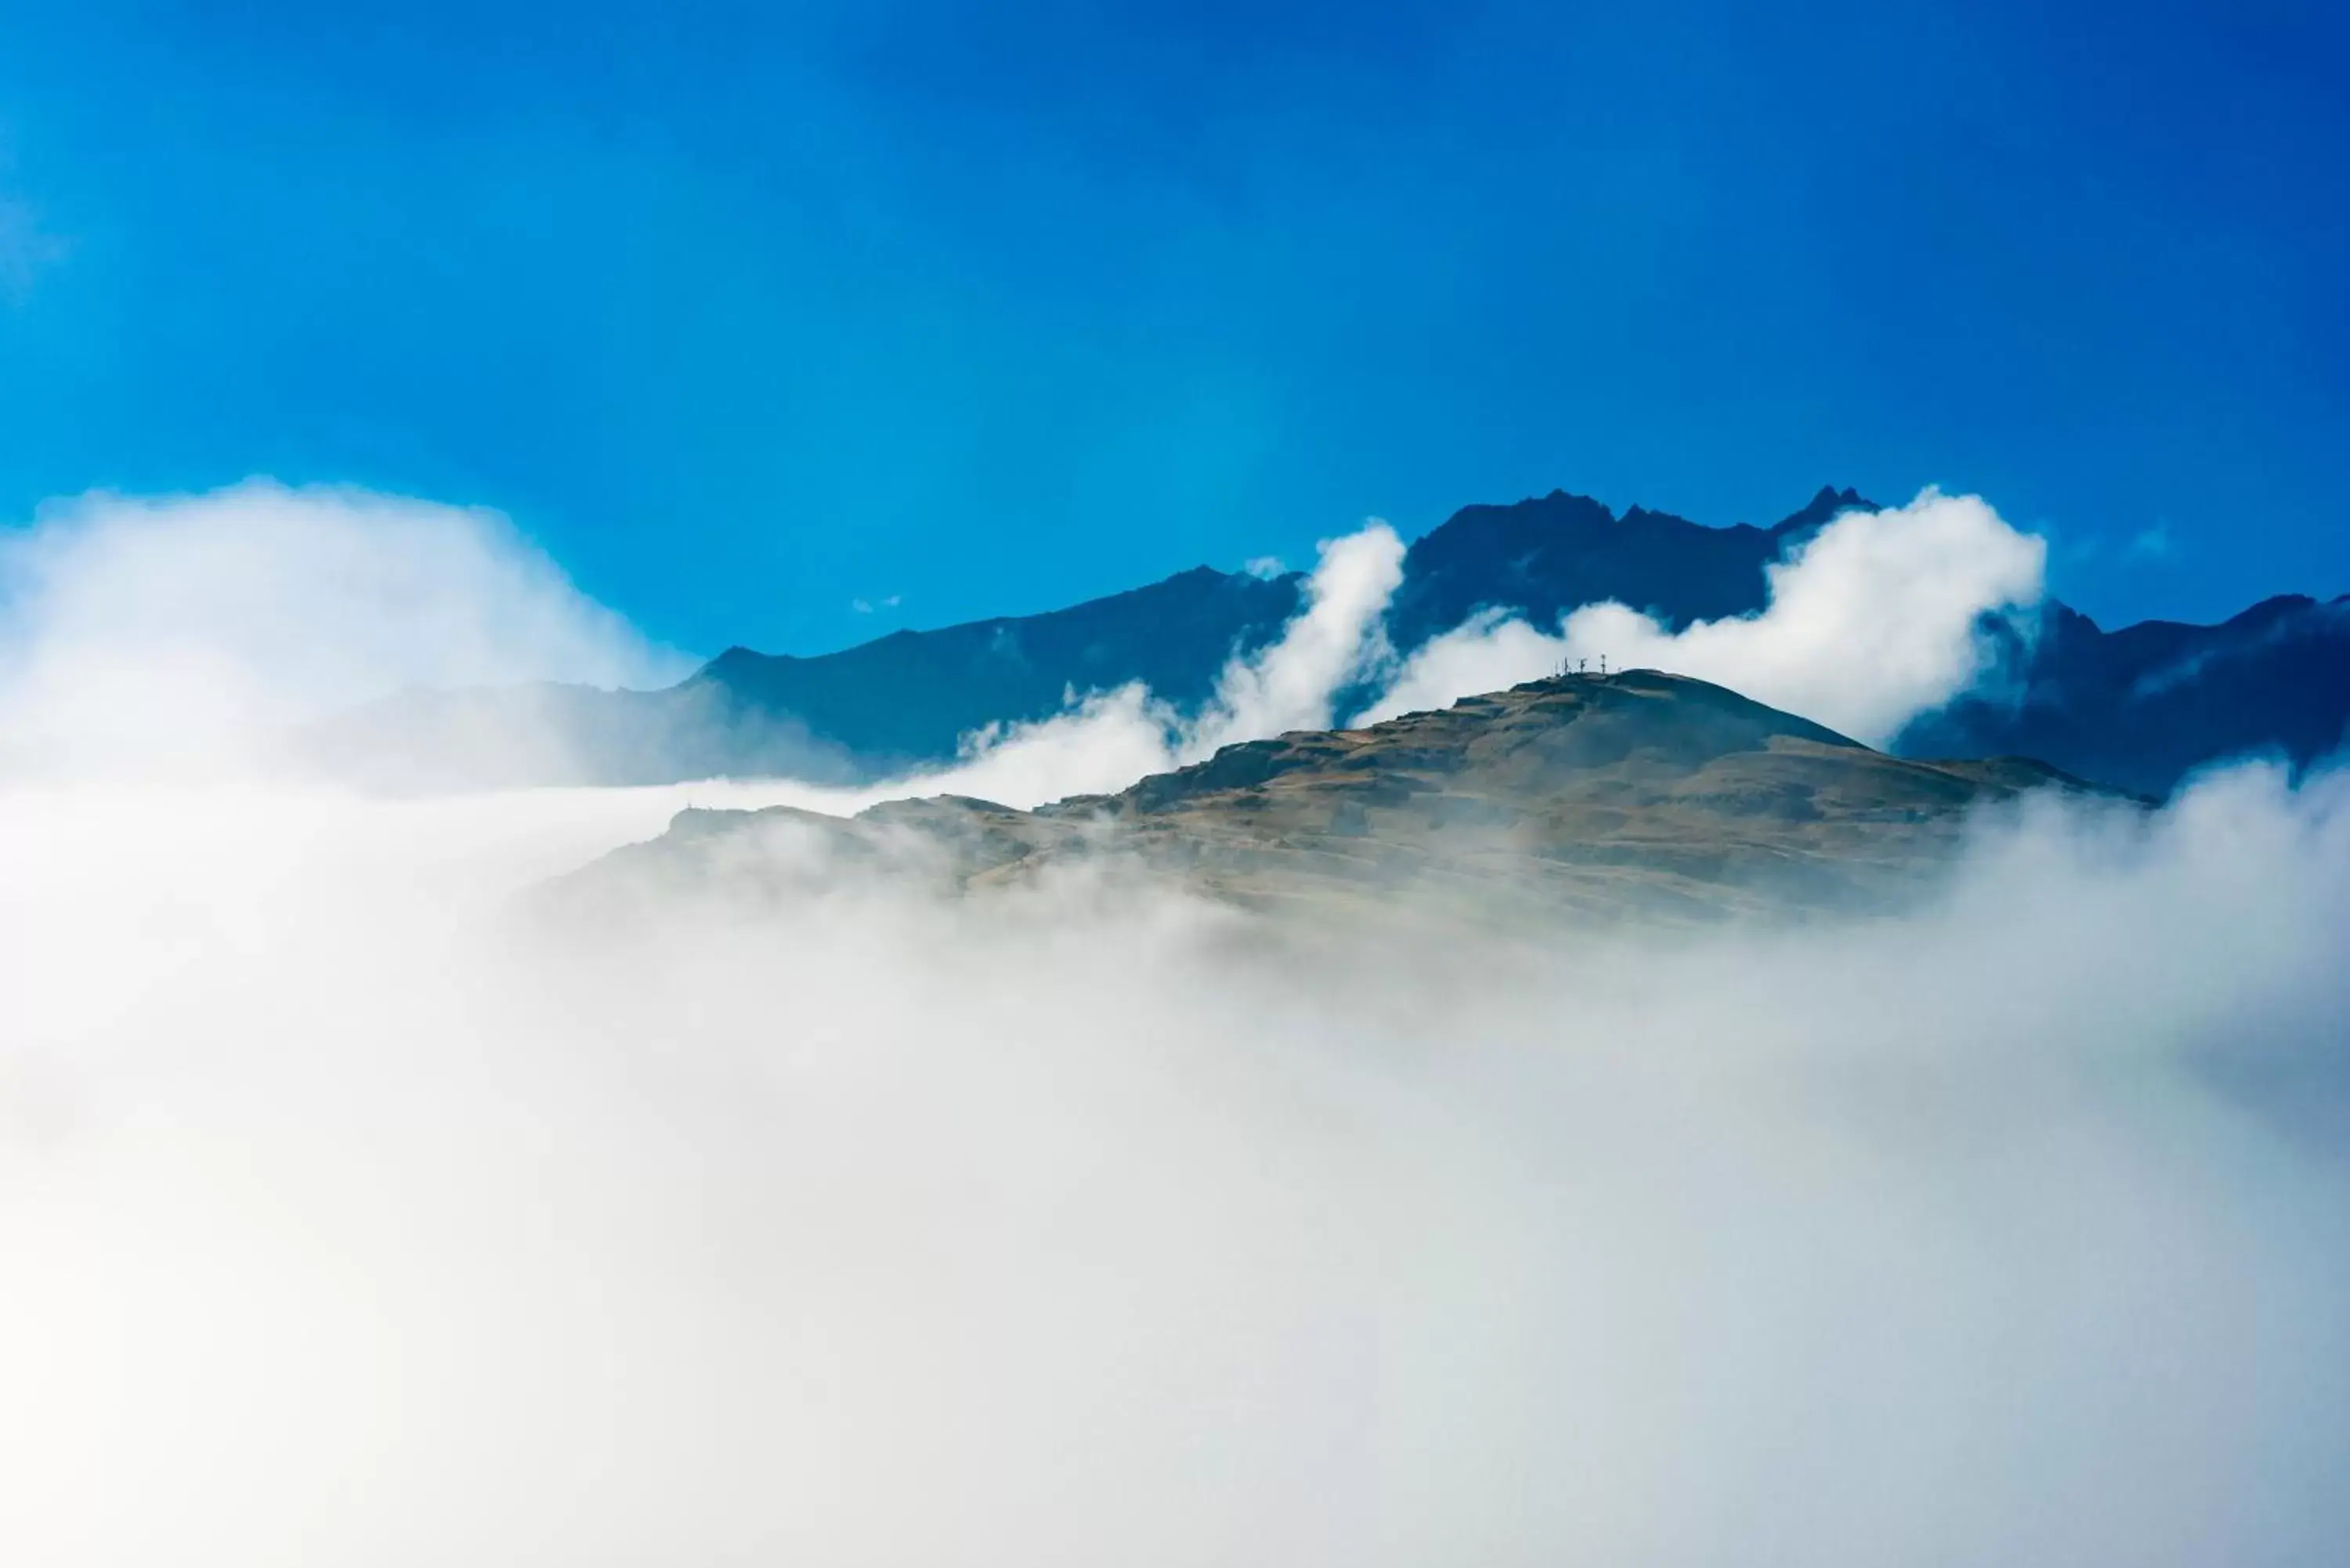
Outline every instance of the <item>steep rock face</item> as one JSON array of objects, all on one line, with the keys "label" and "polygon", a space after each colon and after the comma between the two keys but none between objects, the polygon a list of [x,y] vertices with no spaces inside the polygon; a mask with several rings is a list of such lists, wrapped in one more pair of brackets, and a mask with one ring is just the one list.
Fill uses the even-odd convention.
[{"label": "steep rock face", "polygon": [[955,797],[888,803],[850,820],[791,810],[686,814],[661,840],[619,853],[584,876],[581,885],[608,893],[639,877],[668,886],[805,889],[843,867],[970,893],[1081,865],[1115,869],[1253,909],[1364,917],[1388,904],[1418,913],[1493,920],[1565,913],[1693,919],[1869,908],[1915,894],[1958,845],[1969,812],[2036,788],[2086,789],[2080,782],[2031,761],[1925,762],[1889,757],[1811,722],[1686,677],[1636,671],[1537,681],[1357,731],[1301,732],[1227,747],[1204,763],[1145,780],[1117,795],[1076,797],[1030,813]]}]

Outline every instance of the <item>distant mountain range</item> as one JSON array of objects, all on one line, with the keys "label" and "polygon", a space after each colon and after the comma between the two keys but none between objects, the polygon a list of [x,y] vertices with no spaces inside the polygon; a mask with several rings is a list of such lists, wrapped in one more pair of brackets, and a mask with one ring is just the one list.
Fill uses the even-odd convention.
[{"label": "distant mountain range", "polygon": [[2148,794],[2165,794],[2199,764],[2248,753],[2279,755],[2303,766],[2343,746],[2350,721],[2350,595],[2323,602],[2300,595],[2264,600],[2216,627],[2147,620],[2106,633],[2088,618],[2054,600],[2043,606],[2030,646],[2011,646],[2004,681],[1911,723],[1896,748],[1910,755],[1970,755],[1991,752],[2030,754],[2102,783]]},{"label": "distant mountain range", "polygon": [[2086,794],[2082,783],[2025,759],[1923,762],[1889,757],[1816,724],[1692,678],[1646,671],[1555,677],[1355,731],[1298,732],[1226,746],[1205,763],[1149,777],[1113,796],[1077,796],[1029,812],[954,795],[887,802],[849,819],[782,806],[755,811],[685,810],[660,838],[619,850],[550,888],[553,906],[610,919],[683,896],[790,899],[829,886],[891,884],[965,896],[1025,885],[1076,866],[1313,922],[1451,919],[1518,925],[1544,917],[1679,921],[1879,910],[1919,896],[1956,855],[1971,809],[2039,789]]},{"label": "distant mountain range", "polygon": [[[1199,567],[1146,587],[1052,612],[894,634],[836,653],[802,659],[731,648],[673,689],[618,693],[553,685],[522,691],[411,694],[313,728],[302,747],[340,771],[393,788],[487,783],[657,783],[718,774],[790,774],[819,782],[864,782],[954,759],[962,737],[989,726],[1049,718],[1068,696],[1139,681],[1180,711],[1204,702],[1229,658],[1268,645],[1302,605],[1303,575],[1263,577]],[[2161,795],[2199,763],[2250,752],[2277,753],[2303,764],[2342,744],[2350,718],[2350,595],[2326,602],[2298,597],[2270,599],[2216,627],[2150,621],[2108,632],[2062,603],[2045,602],[2035,627],[1987,628],[2008,642],[2000,678],[1900,735],[1893,750],[1907,756],[2025,754],[2101,784]],[[1390,642],[1404,653],[1484,609],[1511,610],[1544,628],[1582,604],[1618,599],[1674,628],[1763,608],[1766,566],[1845,509],[1872,505],[1849,489],[1823,488],[1804,507],[1771,526],[1712,527],[1637,506],[1625,513],[1562,490],[1512,504],[1467,506],[1409,546],[1387,622]]]}]

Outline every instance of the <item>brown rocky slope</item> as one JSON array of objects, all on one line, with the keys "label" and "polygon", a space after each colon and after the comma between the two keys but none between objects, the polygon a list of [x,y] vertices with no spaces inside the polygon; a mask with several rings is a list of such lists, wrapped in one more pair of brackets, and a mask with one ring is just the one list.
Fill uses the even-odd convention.
[{"label": "brown rocky slope", "polygon": [[793,809],[681,812],[662,838],[619,851],[571,880],[575,888],[720,886],[779,894],[847,876],[915,879],[968,894],[1081,865],[1161,881],[1254,909],[1342,915],[1393,908],[1503,919],[1537,912],[1704,919],[1881,907],[1910,896],[1951,858],[1971,815],[2043,788],[2094,794],[2091,786],[2031,760],[1921,761],[1897,758],[1705,681],[1648,670],[1544,680],[1358,730],[1298,732],[1226,747],[1204,763],[1145,779],[1118,795],[1073,797],[1030,812],[952,795],[891,801],[847,819]]}]

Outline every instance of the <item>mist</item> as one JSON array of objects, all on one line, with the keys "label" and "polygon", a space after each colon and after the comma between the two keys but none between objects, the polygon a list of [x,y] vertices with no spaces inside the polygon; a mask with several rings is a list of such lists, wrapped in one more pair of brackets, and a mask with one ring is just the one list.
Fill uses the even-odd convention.
[{"label": "mist", "polygon": [[1394,664],[1381,618],[1402,577],[1403,544],[1388,524],[1374,518],[1354,534],[1322,542],[1298,611],[1276,639],[1251,654],[1234,653],[1221,670],[1213,697],[1195,714],[1180,714],[1139,682],[1073,699],[1066,711],[1044,721],[1004,726],[967,737],[957,763],[861,793],[875,799],[913,794],[959,793],[1026,807],[1074,794],[1117,792],[1144,776],[1202,760],[1224,745],[1297,730],[1328,728],[1339,693]]},{"label": "mist", "polygon": [[201,494],[139,498],[99,493],[49,504],[28,527],[0,532],[0,773],[235,772],[252,765],[274,729],[406,690],[568,680],[601,685],[647,685],[681,678],[691,664],[640,637],[620,616],[586,597],[501,514],[339,486],[289,487],[261,479]]},{"label": "mist", "polygon": [[[852,801],[780,783],[385,799],[253,765],[196,777],[114,752],[108,766],[0,784],[0,1552],[42,1565],[672,1563],[2311,1563],[2350,1552],[2350,782],[2251,767],[2212,772],[2161,811],[2053,798],[1981,821],[1953,879],[1903,917],[1662,934],[1598,924],[1387,937],[1291,927],[1101,875],[957,901],[825,877],[785,903],[649,888],[639,919],[550,917],[546,881],[660,827],[681,804]],[[1381,659],[1364,605],[1392,590],[1377,540],[1327,567],[1310,680],[1259,670],[1265,723],[1314,722],[1312,692]],[[134,617],[57,620],[19,598],[6,630],[20,670],[116,671],[148,645]],[[182,664],[237,671],[224,725],[310,701],[296,644]],[[67,701],[0,712],[104,714],[116,683],[47,675]],[[568,658],[569,632],[499,656],[535,669]]]}]

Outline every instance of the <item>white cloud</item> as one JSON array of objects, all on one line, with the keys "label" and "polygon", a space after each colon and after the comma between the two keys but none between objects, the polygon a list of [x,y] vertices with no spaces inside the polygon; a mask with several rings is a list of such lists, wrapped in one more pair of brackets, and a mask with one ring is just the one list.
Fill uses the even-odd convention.
[{"label": "white cloud", "polygon": [[2213,780],[2147,823],[2054,809],[1990,834],[1951,898],[1902,920],[1647,943],[1596,929],[1352,947],[1175,904],[1060,890],[974,907],[820,895],[759,917],[679,900],[640,929],[517,929],[498,911],[529,878],[636,833],[676,792],[565,792],[400,804],[273,790],[13,790],[0,802],[0,1555],[52,1568],[744,1560],[892,1564],[1298,1562],[1744,1563],[1772,1542],[1807,1563],[2312,1563],[2350,1553],[2350,1264],[2340,950],[2350,935],[2350,811],[2334,783],[2297,793],[2256,771]]},{"label": "white cloud", "polygon": [[258,480],[203,494],[144,500],[98,493],[47,507],[31,528],[0,535],[0,761],[49,764],[218,752],[262,729],[322,714],[404,689],[565,680],[608,686],[655,682],[682,673],[682,661],[649,646],[619,617],[588,599],[499,514],[336,487],[291,488]]},{"label": "white cloud", "polygon": [[1183,720],[1136,681],[1105,693],[1070,694],[1066,711],[1045,720],[987,730],[967,739],[963,759],[948,768],[889,781],[849,796],[858,805],[910,794],[959,794],[1025,808],[1074,794],[1113,793],[1146,775],[1180,765],[1184,755]]},{"label": "white cloud", "polygon": [[1216,700],[1187,723],[1140,687],[1087,698],[1052,720],[975,736],[966,763],[948,773],[893,781],[880,794],[956,790],[1016,805],[1121,788],[1146,774],[1200,759],[1225,743],[1330,724],[1338,694],[1385,676],[1383,695],[1352,721],[1359,724],[1543,677],[1573,661],[1663,669],[1714,681],[1874,743],[1886,742],[1912,717],[1945,702],[1978,680],[1986,656],[1976,636],[1981,618],[2033,605],[2042,594],[2045,544],[2008,525],[1981,499],[1927,491],[1907,507],[1843,514],[1768,573],[1769,607],[1758,615],[1693,625],[1676,635],[1621,604],[1583,606],[1547,634],[1505,612],[1487,613],[1416,649],[1399,668],[1383,638],[1383,614],[1401,579],[1402,542],[1381,522],[1325,546],[1307,587],[1308,608],[1255,659],[1235,659],[1220,679]]},{"label": "white cloud", "polygon": [[[684,670],[577,590],[497,514],[339,489],[297,490],[255,482],[204,495],[145,501],[96,495],[48,509],[34,529],[0,540],[0,587],[13,609],[0,649],[0,764],[218,753],[225,737],[243,737],[402,689],[562,680],[601,685],[658,683]],[[1203,711],[1183,718],[1142,689],[1072,694],[1066,712],[971,736],[959,763],[865,791],[815,795],[844,805],[893,794],[952,790],[1027,805],[1069,794],[1111,791],[1237,741],[1332,723],[1336,697],[1386,675],[1390,683],[1367,720],[1537,677],[1576,657],[1697,674],[1873,741],[1968,684],[1976,672],[1975,617],[2037,597],[2043,550],[1974,499],[1928,493],[1905,509],[1844,515],[1773,572],[1768,611],[1669,634],[1622,606],[1586,606],[1553,633],[1491,615],[1434,639],[1398,670],[1380,628],[1400,576],[1402,544],[1382,522],[1323,545],[1299,615],[1273,645],[1227,666]],[[554,731],[542,738],[461,733],[527,759],[566,743]],[[896,595],[854,602],[866,612],[898,606]]]},{"label": "white cloud", "polygon": [[1213,699],[1187,720],[1137,683],[1105,693],[1071,694],[1068,710],[1045,721],[1007,726],[970,737],[963,761],[950,769],[898,779],[851,798],[881,798],[911,793],[959,793],[1024,807],[1072,794],[1115,792],[1146,775],[1203,759],[1222,745],[1293,730],[1328,727],[1335,696],[1388,659],[1380,618],[1400,578],[1403,545],[1388,524],[1375,519],[1355,534],[1321,544],[1318,566],[1305,585],[1305,605],[1276,640],[1249,657],[1235,656],[1221,673]]},{"label": "white cloud", "polygon": [[1960,694],[1982,672],[1984,654],[1975,635],[1981,617],[2035,604],[2042,595],[2046,545],[2008,525],[1979,497],[1944,495],[1929,488],[1908,506],[1875,513],[1847,512],[1822,529],[1792,557],[1769,567],[1769,605],[1758,615],[1694,624],[1677,634],[1620,603],[1584,606],[1546,634],[1518,619],[1486,617],[1438,638],[1415,653],[1366,720],[1447,704],[1462,696],[1542,677],[1565,660],[1607,657],[1617,668],[1652,667],[1705,679],[1874,743],[1886,742],[1909,719]]},{"label": "white cloud", "polygon": [[1320,559],[1305,587],[1306,606],[1274,644],[1251,659],[1234,661],[1222,674],[1214,703],[1196,726],[1186,750],[1202,757],[1224,744],[1295,729],[1326,728],[1332,722],[1331,704],[1338,690],[1386,657],[1381,617],[1400,580],[1404,545],[1388,524],[1375,519],[1357,533],[1320,545]]},{"label": "white cloud", "polygon": [[[848,879],[779,909],[660,899],[642,925],[527,921],[512,896],[698,804],[819,796],[795,785],[548,791],[394,803],[245,780],[0,785],[0,1559],[57,1567],[764,1561],[879,1564],[1562,1562],[2297,1564],[2350,1558],[2350,1173],[2349,785],[2252,768],[2206,778],[2158,815],[2047,804],[1980,832],[1949,895],[1902,919],[1645,940],[1596,927],[1351,942],[1082,882],[972,904],[879,896]],[[206,710],[288,711],[441,671],[625,670],[630,645],[476,517],[289,504],[264,520],[108,514],[12,562],[0,639],[72,694],[198,650],[177,692]],[[1330,546],[1299,626],[1227,680],[1216,726],[1290,724],[1373,661],[1395,545],[1377,532]],[[1118,769],[1201,743],[1130,689],[1071,716],[1027,785],[1134,745]],[[484,628],[467,605],[515,593],[522,618]],[[405,548],[345,539],[382,522]]]}]

